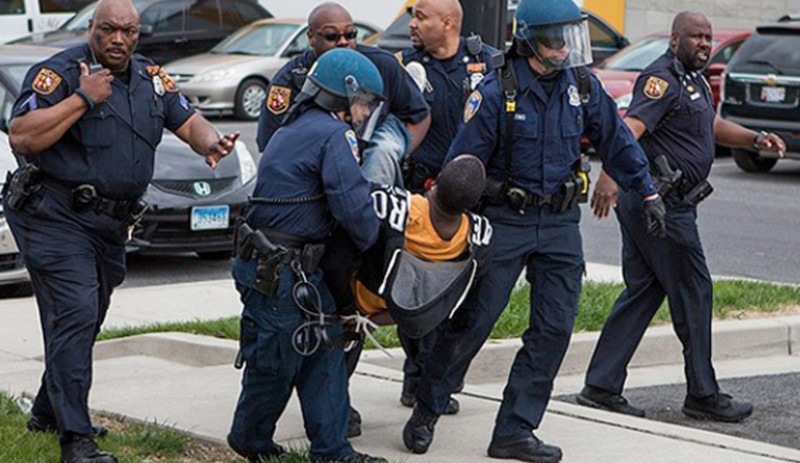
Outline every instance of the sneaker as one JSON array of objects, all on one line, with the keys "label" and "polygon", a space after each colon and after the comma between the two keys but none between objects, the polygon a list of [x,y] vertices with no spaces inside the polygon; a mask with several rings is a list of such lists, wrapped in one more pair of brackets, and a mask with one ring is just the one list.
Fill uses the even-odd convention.
[{"label": "sneaker", "polygon": [[110,453],[100,451],[96,443],[90,437],[81,435],[72,435],[66,442],[61,444],[61,463],[118,463],[118,460]]},{"label": "sneaker", "polygon": [[285,448],[275,443],[273,449],[264,453],[255,453],[245,449],[232,439],[230,433],[227,437],[227,442],[230,448],[236,453],[247,460],[251,463],[257,463],[269,460],[284,455],[286,452]]},{"label": "sneaker", "polygon": [[418,404],[414,408],[412,415],[404,427],[402,434],[405,446],[415,454],[425,454],[433,441],[434,427],[439,417],[422,409],[422,406]]},{"label": "sneaker", "polygon": [[727,422],[738,422],[743,420],[751,415],[753,411],[752,403],[733,400],[730,395],[719,392],[708,397],[698,398],[687,395],[682,410],[684,414],[690,417],[700,419],[706,419]]},{"label": "sneaker", "polygon": [[315,463],[388,463],[388,460],[381,457],[375,457],[365,454],[357,452],[354,452],[349,455],[342,457],[331,459],[317,459],[311,460]]},{"label": "sneaker", "polygon": [[576,397],[577,404],[586,406],[638,417],[645,417],[645,411],[629,404],[627,400],[623,396],[616,394],[591,386],[586,385]]},{"label": "sneaker", "polygon": [[347,438],[352,438],[360,436],[362,433],[361,425],[362,423],[362,419],[360,413],[351,406],[349,417],[347,431]]},{"label": "sneaker", "polygon": [[523,440],[512,441],[505,443],[493,439],[488,449],[488,455],[493,458],[502,459],[514,459],[527,462],[538,463],[558,463],[562,458],[562,454],[561,449],[555,446],[545,444],[533,435]]},{"label": "sneaker", "polygon": [[[60,431],[55,420],[35,415],[31,415],[25,427],[31,432],[60,434]],[[100,438],[105,437],[108,433],[108,429],[104,426],[92,424],[92,428],[93,432],[91,436],[93,438]]]}]

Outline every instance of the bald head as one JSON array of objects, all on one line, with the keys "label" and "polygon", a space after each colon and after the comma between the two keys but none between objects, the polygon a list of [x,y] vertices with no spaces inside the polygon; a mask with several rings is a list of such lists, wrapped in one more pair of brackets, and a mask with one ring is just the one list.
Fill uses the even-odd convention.
[{"label": "bald head", "polygon": [[309,26],[306,33],[312,50],[317,57],[334,48],[348,48],[355,49],[356,45],[355,27],[351,14],[341,5],[334,2],[325,2],[315,7],[309,15],[308,20]]},{"label": "bald head", "polygon": [[102,0],[96,8],[89,26],[88,35],[88,41],[95,57],[100,64],[115,73],[124,72],[128,69],[129,62],[138,42],[140,25],[138,12],[130,0]]},{"label": "bald head", "polygon": [[310,13],[308,19],[308,23],[311,28],[320,29],[326,24],[333,23],[347,22],[352,23],[353,21],[352,17],[348,11],[341,5],[335,2],[325,2],[315,7]]},{"label": "bald head", "polygon": [[712,35],[712,27],[706,16],[699,12],[685,11],[676,15],[673,21],[670,42],[670,49],[683,65],[687,71],[694,71],[703,68],[710,58]]},{"label": "bald head", "polygon": [[130,15],[135,16],[138,22],[139,15],[131,0],[101,0],[95,10],[92,18],[94,22],[100,18],[104,18],[115,14],[122,15]]},{"label": "bald head", "polygon": [[461,26],[463,21],[463,10],[458,0],[419,0],[414,6],[412,18],[409,27],[412,44],[416,49],[423,49],[438,59],[450,58],[457,50],[460,39]]}]

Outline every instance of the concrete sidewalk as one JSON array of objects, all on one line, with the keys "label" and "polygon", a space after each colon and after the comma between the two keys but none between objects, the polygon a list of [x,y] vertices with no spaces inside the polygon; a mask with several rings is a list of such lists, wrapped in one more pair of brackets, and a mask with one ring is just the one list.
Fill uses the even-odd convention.
[{"label": "concrete sidewalk", "polygon": [[[90,404],[93,409],[159,423],[171,424],[196,436],[223,443],[239,391],[240,372],[231,367],[238,346],[236,342],[171,332],[98,343],[95,353],[95,375]],[[351,384],[352,402],[364,417],[364,436],[352,440],[356,449],[403,462],[456,462],[489,461],[486,452],[507,372],[519,340],[488,343],[472,366],[461,401],[463,411],[455,417],[442,417],[436,429],[436,438],[428,455],[413,455],[402,446],[401,430],[411,411],[399,404],[402,352],[394,350],[395,360],[375,351],[368,352]],[[564,449],[564,462],[800,462],[800,451],[653,421],[614,414],[553,401],[537,436]],[[113,297],[106,328],[162,322],[237,316],[241,308],[231,280],[118,290]],[[800,340],[800,316],[719,323],[715,324],[715,364],[720,378],[800,371],[800,358],[791,355]],[[36,308],[32,299],[0,301],[0,389],[16,395],[36,392],[42,370],[40,332]],[[651,329],[636,357],[628,383],[630,387],[683,381],[680,348],[670,327]],[[577,333],[556,383],[556,393],[575,393],[581,388],[583,372],[597,333]],[[293,399],[279,424],[277,440],[300,447],[306,444],[298,404]],[[619,271],[617,267],[588,265],[587,276],[594,280],[619,281]]]}]

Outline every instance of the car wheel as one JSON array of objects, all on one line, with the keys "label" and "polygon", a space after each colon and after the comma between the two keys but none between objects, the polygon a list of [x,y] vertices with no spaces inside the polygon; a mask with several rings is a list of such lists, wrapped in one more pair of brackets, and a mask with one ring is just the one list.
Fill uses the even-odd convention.
[{"label": "car wheel", "polygon": [[231,251],[207,251],[205,252],[197,252],[198,256],[202,259],[207,260],[226,260],[231,259],[232,255]]},{"label": "car wheel", "polygon": [[234,110],[236,118],[242,120],[257,120],[267,95],[267,83],[257,78],[249,78],[242,83],[237,90]]},{"label": "car wheel", "polygon": [[745,172],[758,173],[764,173],[769,171],[774,167],[777,162],[777,158],[764,158],[751,151],[739,149],[732,149],[731,152],[737,166]]}]

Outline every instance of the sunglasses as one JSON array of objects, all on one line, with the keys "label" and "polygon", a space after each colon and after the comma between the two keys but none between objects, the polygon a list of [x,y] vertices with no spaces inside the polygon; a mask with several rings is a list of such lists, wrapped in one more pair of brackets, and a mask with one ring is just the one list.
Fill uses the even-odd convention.
[{"label": "sunglasses", "polygon": [[564,38],[560,36],[537,36],[536,38],[538,42],[547,48],[554,50],[560,50],[566,46],[566,42]]},{"label": "sunglasses", "polygon": [[356,29],[342,33],[332,32],[326,32],[314,31],[314,33],[323,38],[329,42],[337,42],[343,37],[347,40],[355,40],[358,34],[358,30],[354,30]]}]

